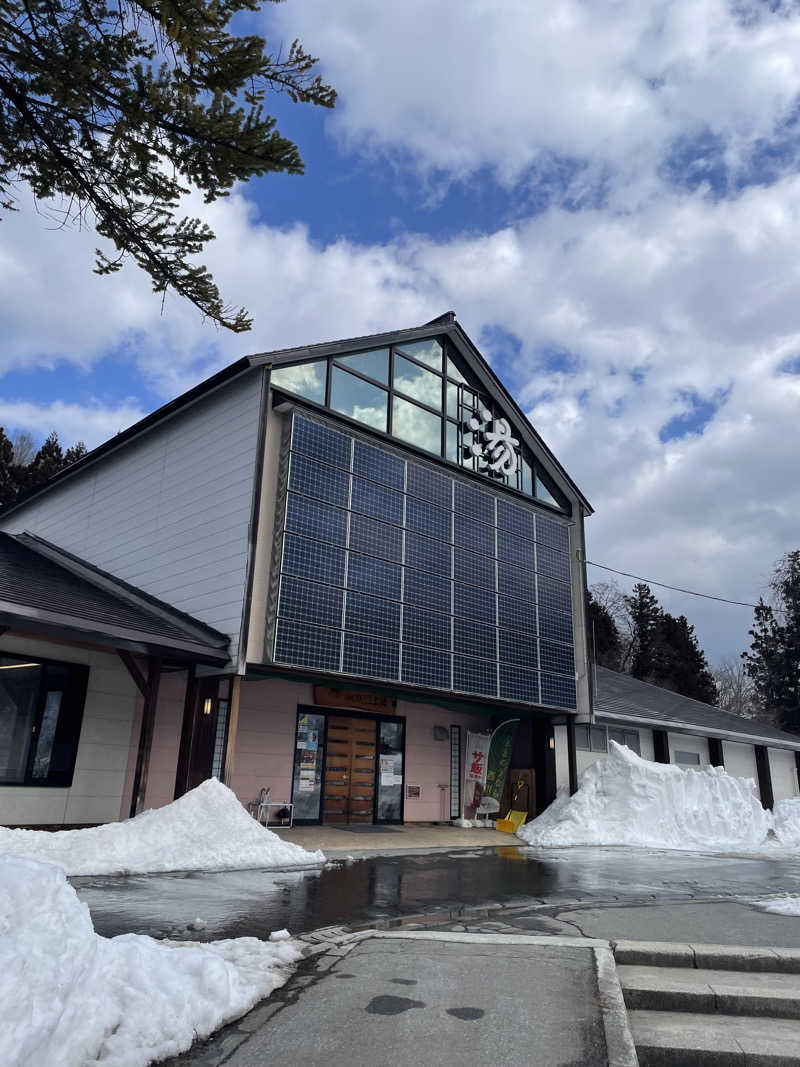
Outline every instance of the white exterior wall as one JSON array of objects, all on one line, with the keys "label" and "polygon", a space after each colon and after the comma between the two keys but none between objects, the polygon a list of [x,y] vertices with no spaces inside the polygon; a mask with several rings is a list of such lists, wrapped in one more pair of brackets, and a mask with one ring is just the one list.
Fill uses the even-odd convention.
[{"label": "white exterior wall", "polygon": [[[668,732],[668,739],[670,759],[670,763],[676,764],[675,750],[697,753],[700,758],[699,767],[709,766],[709,750],[707,738],[684,733]],[[681,764],[682,767],[689,767],[690,765]]]},{"label": "white exterior wall", "polygon": [[781,800],[798,795],[798,781],[794,750],[768,748],[769,762],[771,773],[773,793],[775,804]]},{"label": "white exterior wall", "polygon": [[231,637],[231,655],[235,662],[242,616],[254,471],[257,451],[261,372],[253,371],[223,387],[18,509],[2,521],[0,528],[13,534],[28,530],[207,623]]},{"label": "white exterior wall", "polygon": [[52,787],[0,786],[0,825],[32,825],[97,823],[117,820],[120,815],[132,727],[134,722],[138,691],[117,654],[72,647],[45,641],[7,635],[0,639],[0,649],[21,655],[89,665],[88,685],[72,785],[68,788]]},{"label": "white exterior wall", "polygon": [[756,790],[758,794],[758,778],[754,745],[724,740],[722,744],[725,771],[731,776],[755,780]]}]

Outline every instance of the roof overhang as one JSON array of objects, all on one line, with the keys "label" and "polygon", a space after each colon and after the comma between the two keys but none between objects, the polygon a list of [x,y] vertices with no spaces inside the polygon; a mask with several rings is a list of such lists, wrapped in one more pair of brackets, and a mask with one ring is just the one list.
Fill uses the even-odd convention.
[{"label": "roof overhang", "polygon": [[795,742],[785,738],[778,738],[700,726],[675,720],[666,721],[657,718],[649,717],[645,714],[633,713],[617,710],[607,712],[595,709],[595,717],[604,721],[623,722],[669,731],[679,732],[704,737],[710,737],[755,745],[800,751],[800,736]]}]

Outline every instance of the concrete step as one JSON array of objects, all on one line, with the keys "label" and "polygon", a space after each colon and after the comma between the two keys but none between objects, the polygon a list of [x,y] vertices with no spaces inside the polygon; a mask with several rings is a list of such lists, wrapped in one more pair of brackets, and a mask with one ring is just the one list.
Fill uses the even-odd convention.
[{"label": "concrete step", "polygon": [[796,1067],[800,1062],[800,1022],[796,1020],[664,1011],[634,1010],[629,1012],[629,1020],[641,1067],[732,1067],[739,1064],[748,1067]]},{"label": "concrete step", "polygon": [[800,948],[777,948],[758,946],[741,946],[619,940],[612,945],[617,964],[720,969],[744,971],[760,971],[800,975]]},{"label": "concrete step", "polygon": [[653,966],[617,965],[617,971],[627,1009],[679,1011],[800,1019],[800,978],[794,975]]}]

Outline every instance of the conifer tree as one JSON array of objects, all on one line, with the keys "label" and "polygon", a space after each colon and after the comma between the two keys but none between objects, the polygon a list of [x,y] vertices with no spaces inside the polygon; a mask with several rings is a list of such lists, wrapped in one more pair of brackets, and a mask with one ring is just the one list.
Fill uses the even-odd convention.
[{"label": "conifer tree", "polygon": [[651,680],[654,672],[658,627],[661,611],[660,605],[647,584],[638,582],[634,587],[632,595],[625,598],[631,619],[633,638],[633,650],[630,673],[635,677],[644,680]]},{"label": "conifer tree", "polygon": [[285,50],[270,51],[264,38],[252,33],[231,32],[231,21],[260,9],[261,0],[0,0],[0,209],[15,210],[19,183],[26,183],[35,198],[47,201],[46,212],[68,226],[82,226],[89,220],[114,249],[97,250],[96,273],[111,274],[129,257],[150,275],[155,293],[173,290],[193,303],[212,321],[236,331],[250,329],[248,312],[226,306],[207,268],[194,259],[215,235],[198,219],[180,217],[180,199],[191,186],[201,192],[207,204],[228,193],[235,183],[273,172],[300,174],[304,168],[297,146],[278,132],[275,119],[263,110],[276,94],[285,94],[291,101],[333,107],[336,93],[313,72],[317,61],[296,41]]},{"label": "conifer tree", "polygon": [[761,714],[774,717],[776,723],[781,729],[800,734],[800,550],[792,550],[777,562],[770,585],[774,600],[774,607],[761,598],[755,610],[753,627],[749,632],[752,638],[751,650],[742,654],[746,669],[753,682]]},{"label": "conifer tree", "polygon": [[684,616],[674,617],[668,613],[662,612],[658,621],[653,669],[653,681],[657,684],[688,697],[711,704],[716,704],[718,697],[716,685],[705,656],[697,640],[694,628]]},{"label": "conifer tree", "polygon": [[615,621],[607,607],[601,603],[588,590],[589,644],[593,659],[599,665],[614,670],[620,670],[621,652],[621,644],[620,637]]},{"label": "conifer tree", "polygon": [[10,502],[15,498],[17,491],[17,485],[14,475],[14,465],[13,461],[14,453],[13,445],[6,435],[3,427],[0,427],[0,507]]}]

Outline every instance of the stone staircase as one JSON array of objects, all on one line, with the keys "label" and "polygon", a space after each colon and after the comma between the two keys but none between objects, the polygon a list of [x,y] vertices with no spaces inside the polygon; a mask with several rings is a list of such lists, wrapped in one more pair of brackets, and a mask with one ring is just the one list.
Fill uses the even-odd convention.
[{"label": "stone staircase", "polygon": [[800,950],[710,945],[620,941],[614,944],[614,953],[630,1025],[641,1067],[720,1067],[740,1064],[749,1067],[778,1067],[782,1065],[800,1065]]}]

